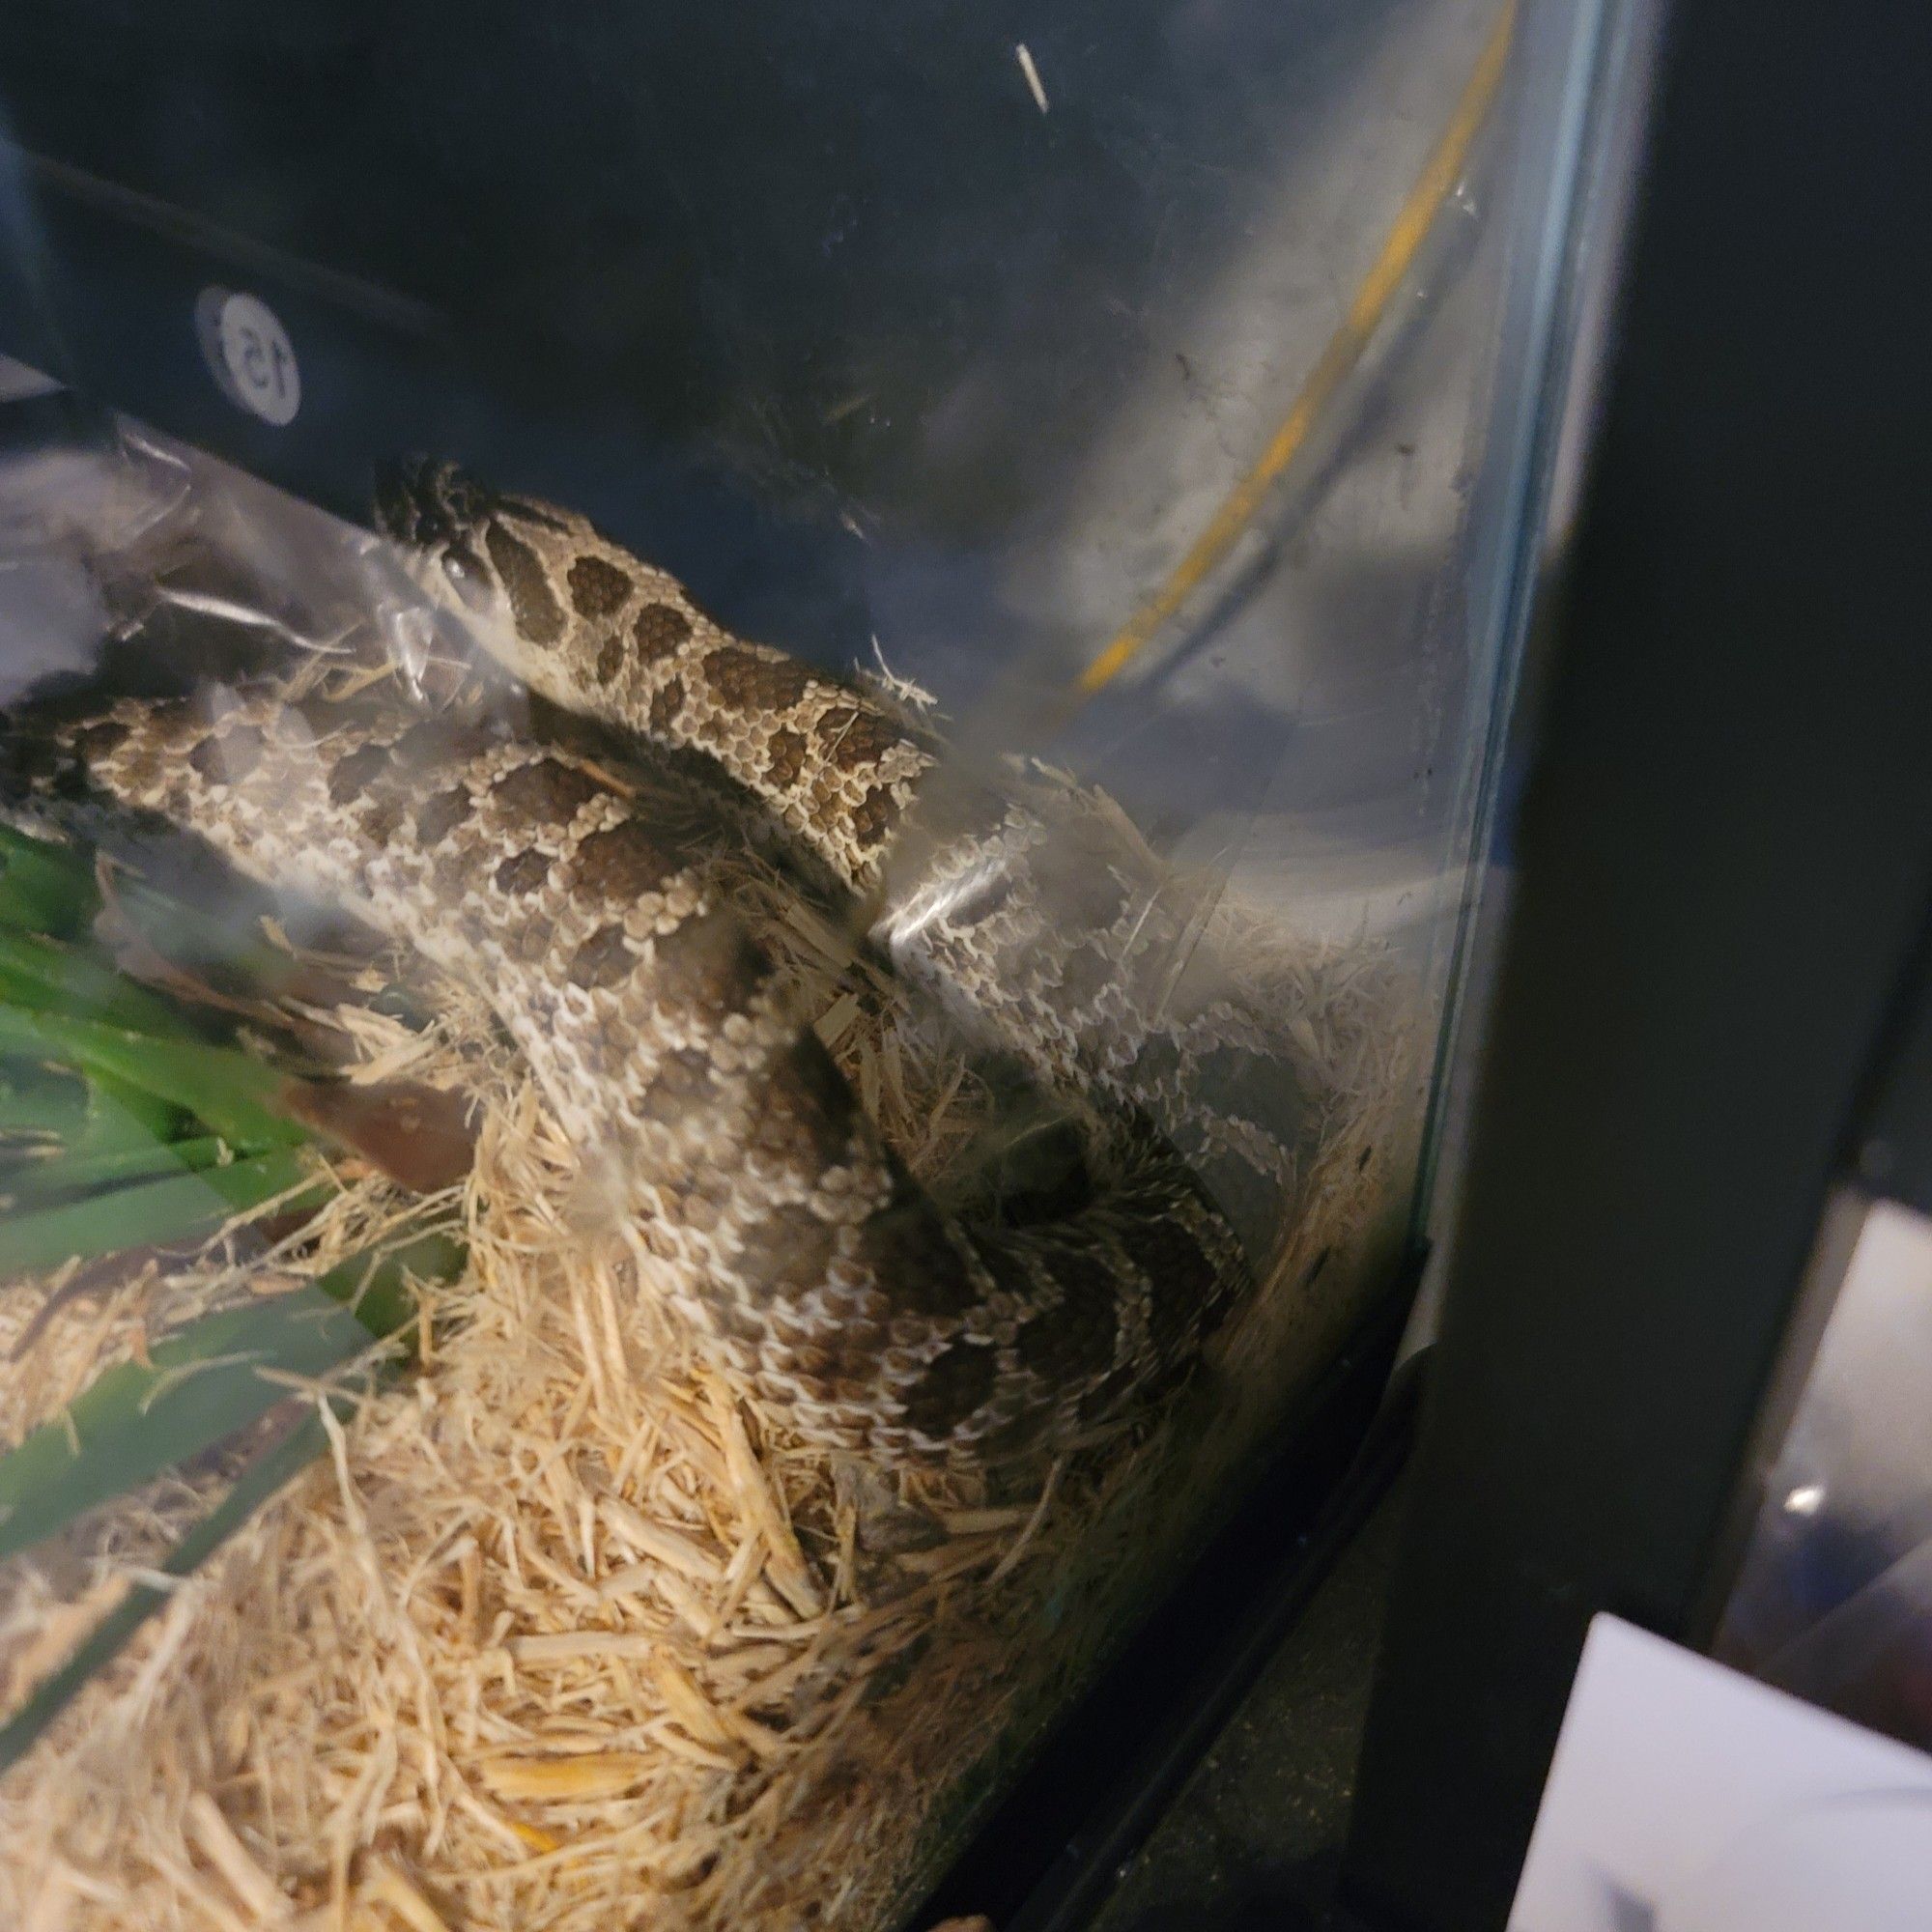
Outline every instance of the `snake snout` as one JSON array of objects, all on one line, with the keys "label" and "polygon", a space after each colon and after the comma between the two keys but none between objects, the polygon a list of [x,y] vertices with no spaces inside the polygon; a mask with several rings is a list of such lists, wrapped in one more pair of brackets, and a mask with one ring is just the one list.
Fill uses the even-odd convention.
[{"label": "snake snout", "polygon": [[376,466],[373,498],[374,518],[379,532],[394,540],[409,544],[422,543],[420,482],[427,464],[420,456],[383,461]]},{"label": "snake snout", "polygon": [[379,463],[375,472],[374,512],[378,528],[391,539],[415,548],[431,548],[456,541],[480,520],[487,508],[488,496],[453,464],[416,455]]}]

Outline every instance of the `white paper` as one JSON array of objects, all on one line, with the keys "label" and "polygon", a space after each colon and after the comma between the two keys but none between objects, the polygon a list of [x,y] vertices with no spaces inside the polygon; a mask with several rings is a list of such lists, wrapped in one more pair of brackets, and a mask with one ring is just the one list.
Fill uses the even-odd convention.
[{"label": "white paper", "polygon": [[1932,1926],[1932,1759],[1606,1615],[1599,1615],[1588,1634],[1508,1932],[1924,1932]]}]

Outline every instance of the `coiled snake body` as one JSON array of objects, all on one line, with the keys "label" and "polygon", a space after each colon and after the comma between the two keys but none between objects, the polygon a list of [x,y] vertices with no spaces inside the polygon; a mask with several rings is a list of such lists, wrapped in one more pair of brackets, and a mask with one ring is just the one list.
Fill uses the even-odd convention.
[{"label": "coiled snake body", "polygon": [[[876,696],[717,629],[674,583],[555,507],[483,490],[447,466],[415,465],[384,480],[378,515],[422,586],[531,689],[565,708],[709,758],[878,914],[875,934],[897,962],[1054,1085],[1097,1094],[1114,1123],[1113,1175],[1084,1207],[1037,1226],[966,1225],[943,1212],[885,1150],[815,1035],[801,1026],[707,868],[589,760],[510,732],[485,716],[238,694],[160,703],[121,697],[55,730],[66,772],[118,806],[161,813],[254,875],[336,898],[487,992],[577,1146],[609,1161],[674,1306],[812,1438],[883,1461],[985,1462],[1067,1443],[1105,1424],[1191,1357],[1249,1283],[1241,1240],[1203,1177],[1239,1169],[1276,1204],[1289,1158],[1273,1124],[1200,1108],[1190,1096],[1204,1054],[1266,1065],[1267,1017],[1216,991],[1177,1008],[1171,967],[1187,921],[1119,839],[1088,837],[1088,816],[976,792],[926,808],[935,749]],[[919,827],[917,878],[896,885],[886,861],[909,822]]]}]

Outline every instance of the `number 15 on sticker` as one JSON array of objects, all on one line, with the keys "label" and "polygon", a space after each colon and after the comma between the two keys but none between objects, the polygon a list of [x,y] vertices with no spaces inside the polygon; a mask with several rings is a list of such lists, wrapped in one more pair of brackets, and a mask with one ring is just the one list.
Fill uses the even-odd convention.
[{"label": "number 15 on sticker", "polygon": [[301,400],[300,374],[293,343],[278,316],[255,295],[213,287],[203,290],[196,306],[197,329],[205,360],[223,394],[237,407],[275,426],[287,426],[298,414]]}]

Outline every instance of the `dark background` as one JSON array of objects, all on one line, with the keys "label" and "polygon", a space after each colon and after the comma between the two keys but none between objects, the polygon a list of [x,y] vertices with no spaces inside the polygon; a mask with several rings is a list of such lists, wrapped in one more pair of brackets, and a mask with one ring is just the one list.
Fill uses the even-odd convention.
[{"label": "dark background", "polygon": [[[864,621],[855,543],[968,554],[987,577],[1034,539],[1095,430],[1151,380],[1179,385],[1200,294],[1241,250],[1302,141],[1307,110],[1405,11],[1328,0],[1112,0],[1105,5],[826,0],[808,9],[284,0],[271,10],[234,1],[8,0],[0,8],[5,115],[26,156],[27,224],[51,270],[0,305],[0,331],[16,354],[60,375],[112,371],[111,399],[344,513],[363,512],[369,457],[410,441],[469,459],[519,487],[566,496],[699,583],[725,615],[758,628],[771,580],[795,629],[809,584],[849,634]],[[248,423],[214,397],[189,327],[194,273],[224,273],[279,309],[303,362],[304,413],[289,434]],[[1024,40],[1045,79],[1052,111],[1038,112],[1013,50]],[[955,599],[984,590],[970,567],[946,579]]]}]

